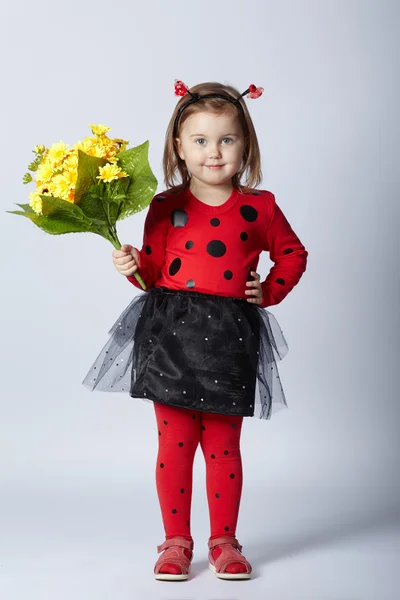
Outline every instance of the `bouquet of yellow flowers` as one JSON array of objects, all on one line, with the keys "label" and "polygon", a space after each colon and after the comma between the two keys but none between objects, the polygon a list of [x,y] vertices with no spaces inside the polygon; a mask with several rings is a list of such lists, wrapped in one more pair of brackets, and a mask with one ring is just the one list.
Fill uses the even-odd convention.
[{"label": "bouquet of yellow flowers", "polygon": [[[138,146],[127,149],[129,142],[119,138],[110,139],[106,134],[111,129],[104,125],[89,125],[94,137],[86,137],[83,141],[79,141],[70,148],[61,141],[47,149],[42,145],[36,146],[33,151],[37,158],[28,165],[28,170],[36,173],[36,181],[29,172],[22,177],[24,185],[34,181],[37,189],[29,195],[29,204],[16,204],[23,210],[6,212],[26,217],[47,233],[55,235],[76,232],[91,232],[100,235],[111,242],[116,249],[121,248],[116,229],[116,222],[144,209],[150,204],[158,184],[148,162],[148,141]],[[134,274],[144,291],[146,287],[137,270]]]}]

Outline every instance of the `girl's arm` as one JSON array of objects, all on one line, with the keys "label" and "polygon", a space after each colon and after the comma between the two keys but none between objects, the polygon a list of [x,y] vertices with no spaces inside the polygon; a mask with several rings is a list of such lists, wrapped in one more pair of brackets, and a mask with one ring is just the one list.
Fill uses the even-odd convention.
[{"label": "girl's arm", "polygon": [[[154,286],[155,282],[161,277],[161,271],[165,261],[165,251],[168,228],[169,224],[166,211],[162,209],[163,203],[158,202],[155,196],[150,203],[144,226],[143,242],[141,251],[136,248],[139,254],[139,260],[138,271],[148,289]],[[142,289],[136,278],[128,275],[127,279],[137,288]]]},{"label": "girl's arm", "polygon": [[264,250],[269,251],[271,260],[275,263],[265,280],[261,285],[263,292],[263,301],[259,306],[263,308],[280,303],[299,281],[302,275],[306,269],[308,253],[296,234],[291,227],[282,211],[276,203],[275,196],[271,194],[273,200],[272,209],[272,215],[268,226],[264,236],[265,244]]}]

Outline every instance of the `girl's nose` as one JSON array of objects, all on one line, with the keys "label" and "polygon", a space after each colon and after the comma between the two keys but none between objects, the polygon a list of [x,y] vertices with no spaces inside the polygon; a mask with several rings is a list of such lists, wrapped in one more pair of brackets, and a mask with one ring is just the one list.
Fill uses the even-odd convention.
[{"label": "girl's nose", "polygon": [[220,157],[221,155],[220,151],[219,151],[218,147],[215,147],[211,149],[209,156],[211,158]]}]

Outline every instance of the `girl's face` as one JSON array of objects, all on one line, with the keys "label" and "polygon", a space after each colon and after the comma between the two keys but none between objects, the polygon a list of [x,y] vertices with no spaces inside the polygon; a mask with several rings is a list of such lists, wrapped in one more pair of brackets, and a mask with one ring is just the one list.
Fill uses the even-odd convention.
[{"label": "girl's face", "polygon": [[[186,120],[181,128],[180,137],[176,139],[178,154],[185,162],[191,176],[208,185],[221,185],[231,179],[240,169],[245,146],[245,139],[238,118],[227,113],[217,114],[206,112],[201,112],[192,115]],[[219,168],[211,168],[217,164]]]}]

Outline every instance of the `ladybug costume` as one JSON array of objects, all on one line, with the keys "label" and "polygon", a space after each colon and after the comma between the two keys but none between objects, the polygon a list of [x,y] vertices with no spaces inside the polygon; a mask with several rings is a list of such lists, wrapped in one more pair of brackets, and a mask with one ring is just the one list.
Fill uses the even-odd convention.
[{"label": "ladybug costume", "polygon": [[[275,411],[287,406],[276,363],[287,354],[288,346],[277,320],[266,308],[282,301],[298,282],[306,267],[307,251],[291,227],[271,192],[259,189],[244,195],[234,189],[226,202],[219,206],[209,206],[198,199],[187,189],[177,194],[166,191],[154,197],[149,207],[145,222],[142,247],[139,251],[139,271],[148,291],[136,296],[120,317],[110,332],[111,336],[83,382],[92,390],[129,392],[131,396],[165,405],[229,415],[253,416],[268,420]],[[246,283],[257,268],[261,251],[268,251],[274,265],[262,283],[263,299],[261,305],[247,302]],[[130,282],[141,290],[135,277],[127,277]]]},{"label": "ladybug costume", "polygon": [[[124,392],[153,404],[157,421],[159,441],[156,476],[158,492],[167,539],[178,535],[190,539],[190,515],[193,461],[197,445],[201,445],[207,465],[207,494],[210,510],[211,539],[235,534],[242,484],[242,468],[239,443],[243,417],[256,417],[267,420],[277,411],[287,406],[276,363],[288,353],[288,346],[279,324],[267,307],[280,303],[299,281],[306,268],[308,253],[269,190],[254,190],[245,194],[233,189],[230,197],[220,206],[211,206],[199,200],[188,188],[179,192],[168,190],[156,195],[149,206],[144,227],[143,243],[139,253],[139,272],[147,287],[144,293],[134,276],[126,279],[140,290],[112,327],[108,340],[83,381],[90,390]],[[268,252],[274,264],[262,285],[263,299],[260,305],[247,302],[246,281],[253,279],[249,272],[256,271],[261,251]],[[244,95],[259,98],[264,90],[252,85],[238,99],[222,94],[193,95],[181,80],[175,80],[175,95],[189,96],[176,115],[175,128],[185,107],[206,97],[224,97],[242,110],[239,100]]]},{"label": "ladybug costume", "polygon": [[[128,392],[133,397],[169,406],[235,416],[256,416],[268,420],[275,411],[287,406],[276,363],[288,353],[288,346],[277,320],[266,308],[282,301],[298,282],[306,268],[308,253],[290,225],[271,192],[259,189],[245,195],[234,189],[226,202],[218,206],[212,206],[198,200],[188,188],[178,193],[168,190],[155,196],[150,204],[145,222],[142,248],[139,252],[139,271],[148,291],[135,297],[111,329],[109,339],[83,381],[91,390]],[[218,93],[200,95],[191,92],[181,80],[175,80],[175,94],[190,98],[180,107],[175,120],[175,128],[184,109],[192,103],[208,97],[224,98],[242,110],[240,99],[245,95],[257,99],[264,90],[252,85],[238,98]],[[253,279],[250,271],[256,271],[261,251],[268,251],[274,264],[262,285],[263,299],[260,305],[247,302],[246,281]],[[142,290],[135,277],[127,277],[132,284]]]}]

